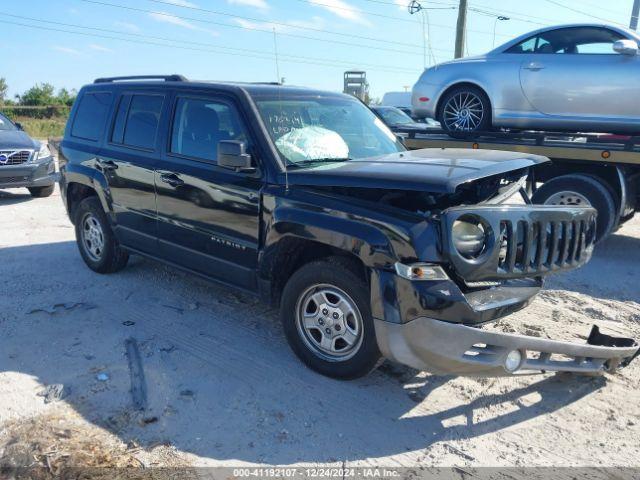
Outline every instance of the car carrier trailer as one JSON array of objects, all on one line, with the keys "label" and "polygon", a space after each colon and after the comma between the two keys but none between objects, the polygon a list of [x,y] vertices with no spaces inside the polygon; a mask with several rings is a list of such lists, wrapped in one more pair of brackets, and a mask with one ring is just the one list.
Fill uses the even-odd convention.
[{"label": "car carrier trailer", "polygon": [[640,203],[640,136],[631,136],[550,132],[495,132],[477,133],[453,138],[441,131],[417,134],[409,131],[396,130],[404,139],[405,145],[410,149],[437,148],[458,148],[500,150],[523,152],[546,156],[553,161],[534,168],[530,184],[533,203],[567,205],[589,204],[598,210],[598,240],[604,239],[622,224],[632,218]]}]

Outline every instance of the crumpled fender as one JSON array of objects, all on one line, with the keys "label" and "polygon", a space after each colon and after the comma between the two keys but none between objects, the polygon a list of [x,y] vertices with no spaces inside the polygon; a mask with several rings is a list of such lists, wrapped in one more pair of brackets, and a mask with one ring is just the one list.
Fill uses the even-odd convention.
[{"label": "crumpled fender", "polygon": [[359,212],[359,207],[352,205],[346,205],[338,199],[319,195],[313,195],[307,192],[299,201],[294,193],[289,196],[264,196],[265,254],[278,246],[279,242],[286,238],[298,238],[313,241],[348,252],[358,257],[365,266],[373,268],[393,268],[393,264],[401,258],[417,258],[417,254],[412,244],[412,236],[410,230],[415,224],[408,222],[404,225],[397,218],[393,219],[382,214],[373,216],[370,209]]}]

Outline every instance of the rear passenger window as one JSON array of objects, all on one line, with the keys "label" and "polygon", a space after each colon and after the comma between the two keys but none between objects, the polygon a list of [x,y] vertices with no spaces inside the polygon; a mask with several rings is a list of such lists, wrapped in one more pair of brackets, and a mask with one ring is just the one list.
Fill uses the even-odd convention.
[{"label": "rear passenger window", "polygon": [[117,110],[111,141],[115,143],[138,148],[149,149],[154,149],[159,122],[161,114],[164,97],[160,95],[148,95],[126,94],[121,97]]},{"label": "rear passenger window", "polygon": [[248,138],[235,108],[225,103],[202,99],[184,98],[178,98],[176,107],[172,133],[171,152],[177,154],[210,161],[216,161],[218,143],[223,140],[235,140],[248,143]]},{"label": "rear passenger window", "polygon": [[111,93],[105,92],[97,93],[85,93],[81,98],[73,124],[71,132],[71,136],[94,141],[98,141],[102,134],[107,117],[111,101]]}]

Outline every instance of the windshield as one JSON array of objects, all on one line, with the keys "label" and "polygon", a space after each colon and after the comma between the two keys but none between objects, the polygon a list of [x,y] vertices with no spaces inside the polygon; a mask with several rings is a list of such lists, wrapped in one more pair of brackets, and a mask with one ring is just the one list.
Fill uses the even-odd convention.
[{"label": "windshield", "polygon": [[0,131],[7,130],[15,130],[17,129],[13,123],[6,117],[2,114],[0,112]]},{"label": "windshield", "polygon": [[330,163],[397,153],[406,150],[388,127],[365,106],[357,100],[346,97],[316,95],[288,97],[283,93],[283,98],[271,97],[261,97],[256,100],[257,107],[270,135],[283,159],[290,165],[298,165],[316,162],[325,162]]},{"label": "windshield", "polygon": [[379,108],[377,111],[388,124],[394,125],[409,124],[413,124],[414,122],[412,118],[402,111],[396,108]]}]

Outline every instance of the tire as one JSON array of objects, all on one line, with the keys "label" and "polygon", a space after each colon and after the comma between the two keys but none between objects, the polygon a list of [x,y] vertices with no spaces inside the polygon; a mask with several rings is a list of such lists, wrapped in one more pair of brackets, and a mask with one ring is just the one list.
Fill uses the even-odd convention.
[{"label": "tire", "polygon": [[[366,375],[376,368],[381,357],[376,340],[373,320],[369,303],[369,288],[353,264],[347,260],[336,257],[307,264],[294,273],[285,286],[281,300],[281,320],[288,343],[298,358],[314,371],[329,377],[344,380],[355,379]],[[305,328],[303,312],[307,312],[308,322],[314,325],[310,328]],[[319,345],[324,342],[324,346],[335,351],[329,352]],[[316,303],[316,299],[323,299],[321,304]]]},{"label": "tire", "polygon": [[[490,130],[492,126],[491,109],[491,104],[489,99],[485,92],[479,88],[471,85],[461,85],[447,92],[440,102],[438,109],[437,118],[440,123],[442,128],[451,136],[457,138],[466,136],[471,133],[476,132],[484,132]],[[454,120],[453,116],[455,112],[459,112],[458,121]],[[474,107],[472,110],[468,107]]]},{"label": "tire", "polygon": [[616,206],[610,188],[599,178],[587,175],[577,174],[553,178],[542,185],[533,195],[532,202],[536,204],[555,205],[584,205],[593,206],[598,212],[596,227],[596,243],[604,240],[612,231],[616,222]]},{"label": "tire", "polygon": [[55,188],[55,184],[50,186],[40,187],[34,187],[28,188],[29,191],[32,197],[38,198],[42,198],[51,196],[53,193]]},{"label": "tire", "polygon": [[77,244],[84,261],[91,270],[102,274],[113,273],[123,269],[127,264],[129,256],[127,252],[120,247],[114,235],[100,201],[97,197],[88,197],[81,201],[75,211],[74,220]]}]

